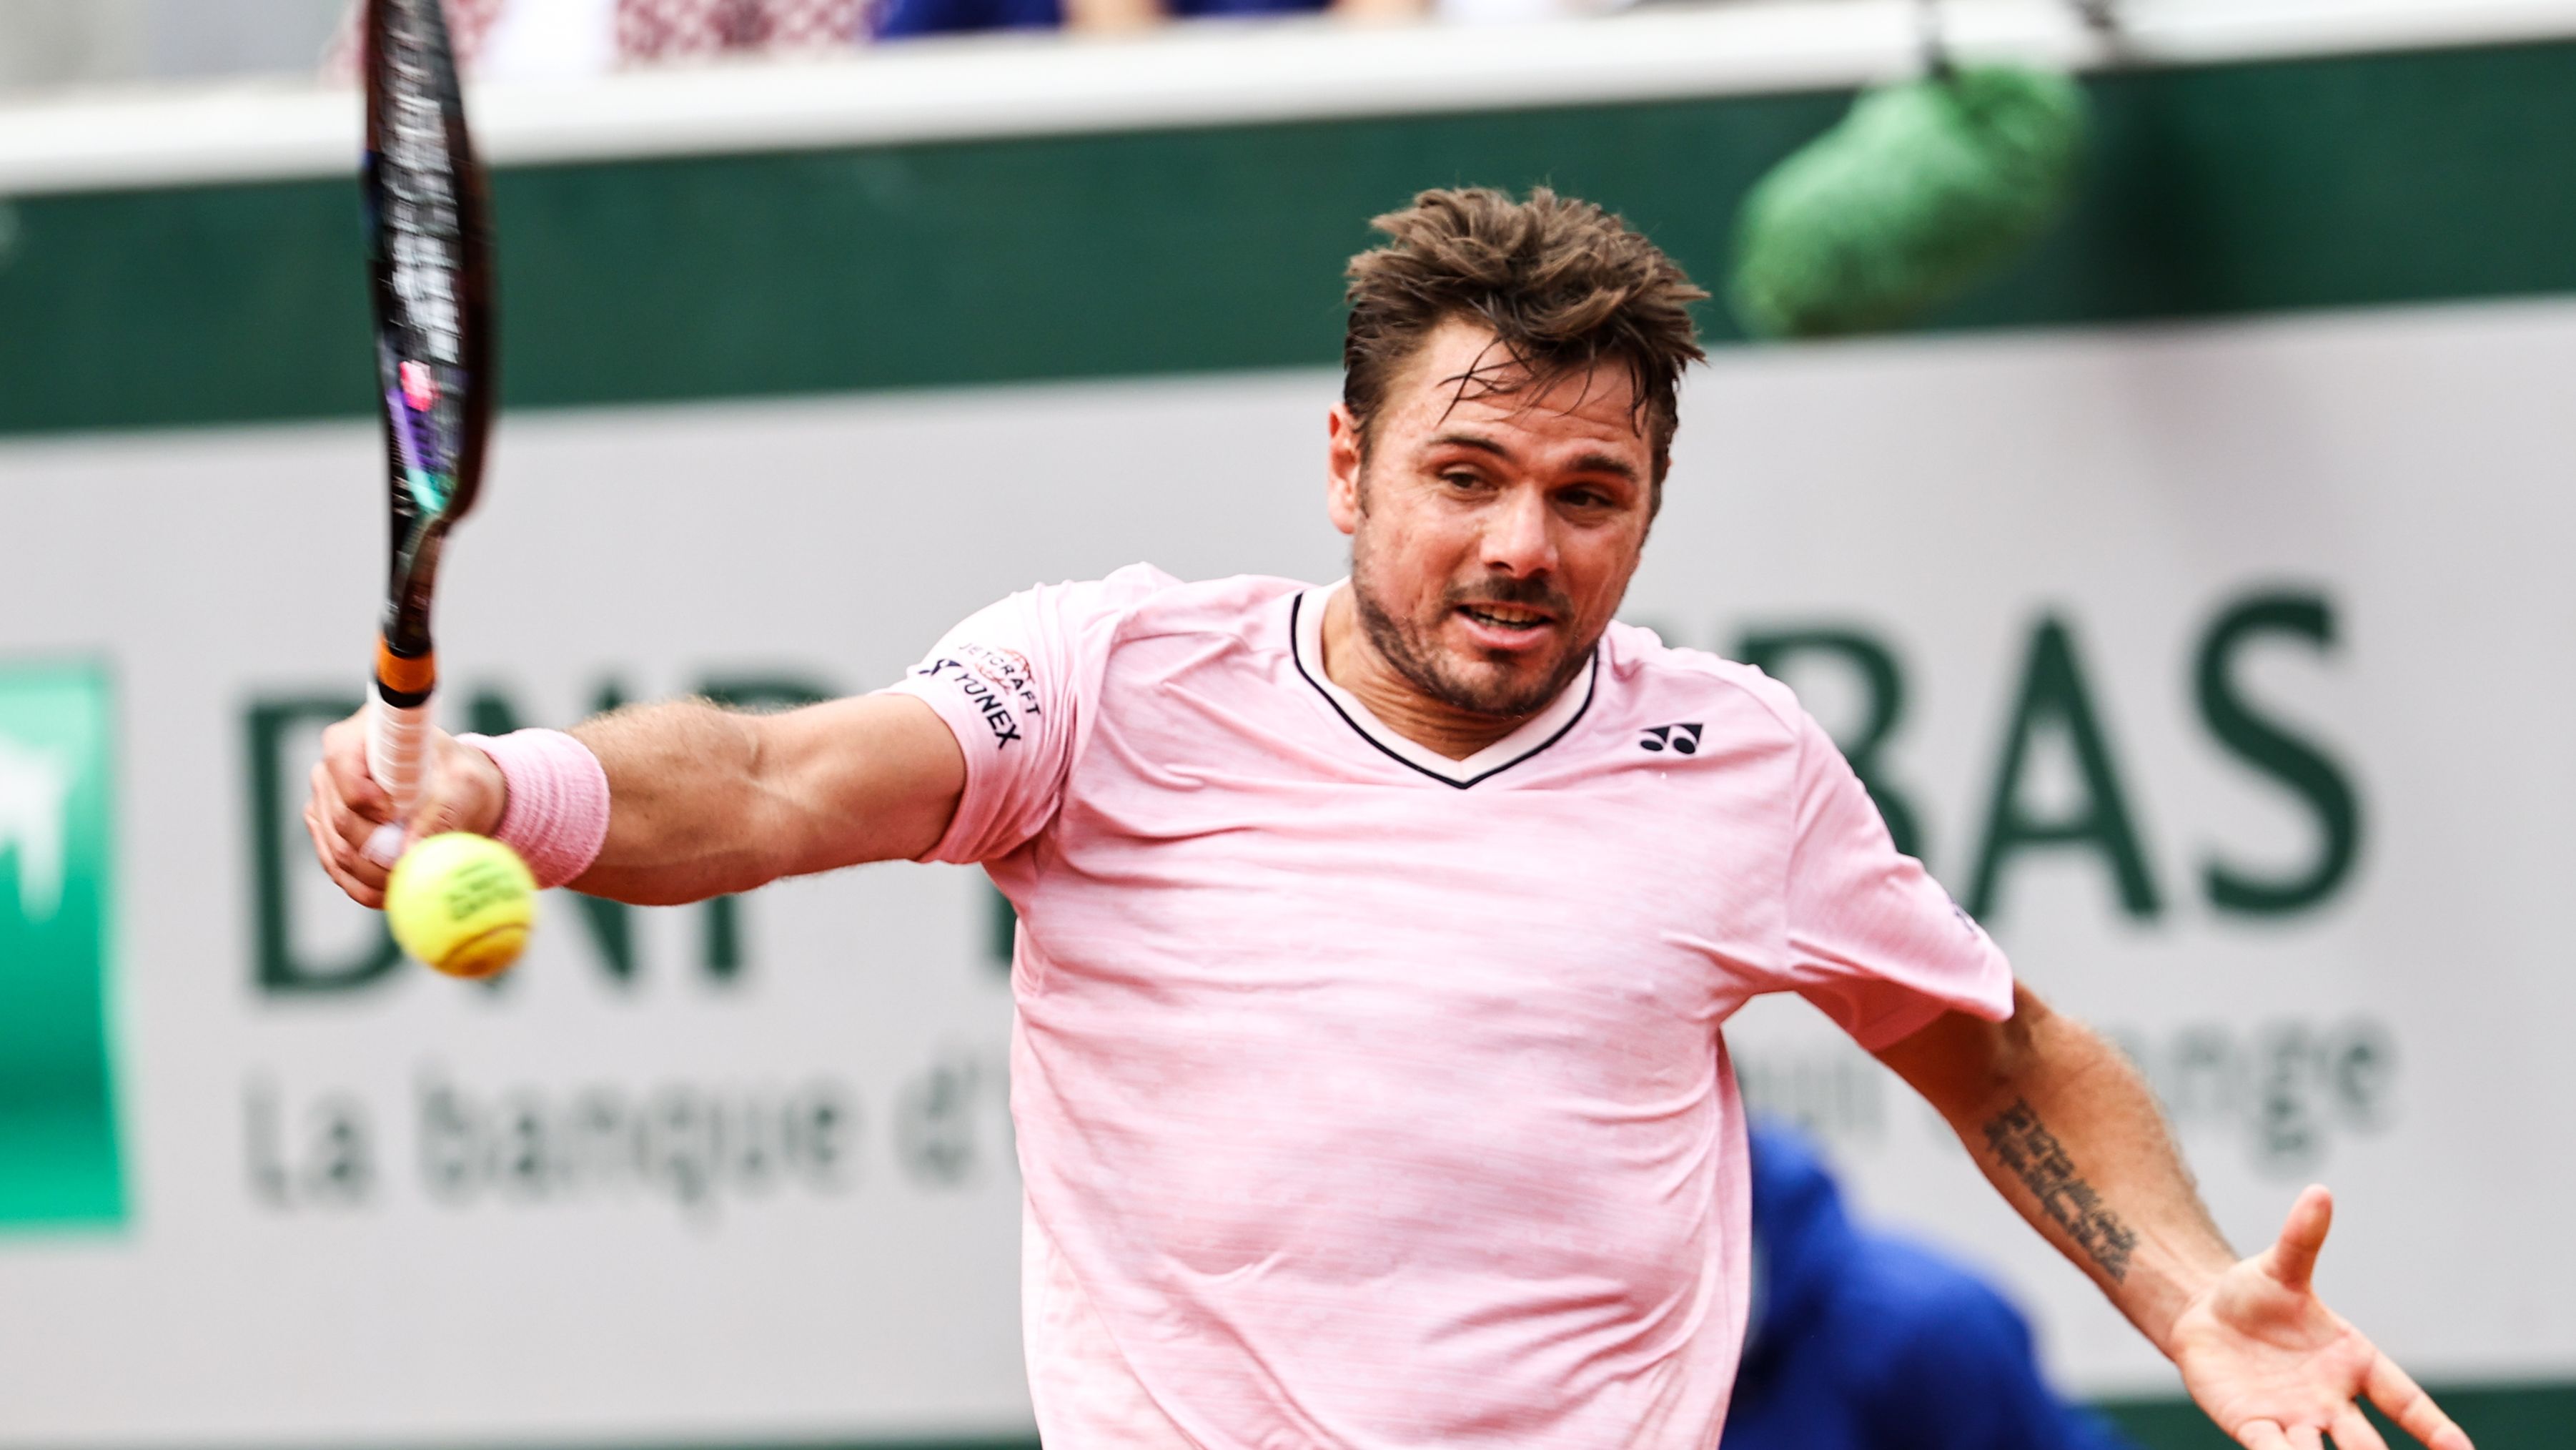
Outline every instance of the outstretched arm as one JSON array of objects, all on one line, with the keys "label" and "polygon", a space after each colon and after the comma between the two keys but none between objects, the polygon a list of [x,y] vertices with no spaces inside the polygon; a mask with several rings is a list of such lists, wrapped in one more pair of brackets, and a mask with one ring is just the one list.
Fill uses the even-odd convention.
[{"label": "outstretched arm", "polygon": [[2325,1189],[2309,1188],[2293,1209],[2277,1244],[2240,1261],[2212,1223],[2145,1083],[2118,1052],[2080,1023],[2054,1013],[2027,988],[2017,988],[2014,1016],[1999,1024],[1952,1012],[1877,1055],[1941,1111],[1989,1179],[2025,1218],[2084,1271],[2178,1368],[2195,1401],[2248,1450],[2315,1449],[2322,1431],[2343,1450],[2385,1450],[2354,1401],[2363,1395],[2433,1450],[2469,1450],[2469,1440],[2399,1368],[2317,1298],[2309,1279],[2332,1213]]},{"label": "outstretched arm", "polygon": [[[574,889],[639,904],[671,904],[749,889],[777,878],[926,853],[945,830],[963,790],[965,765],[954,735],[926,703],[908,696],[878,695],[832,701],[778,714],[747,714],[693,699],[625,709],[591,719],[571,732],[597,756],[608,778],[611,804],[606,842]],[[367,773],[363,714],[327,730],[306,816],[322,865],[345,890],[364,905],[380,906],[387,864],[368,852],[369,837],[391,817],[391,801]],[[433,741],[436,779],[406,827],[410,839],[451,829],[491,833],[506,807],[506,785],[489,755],[442,733]]]}]

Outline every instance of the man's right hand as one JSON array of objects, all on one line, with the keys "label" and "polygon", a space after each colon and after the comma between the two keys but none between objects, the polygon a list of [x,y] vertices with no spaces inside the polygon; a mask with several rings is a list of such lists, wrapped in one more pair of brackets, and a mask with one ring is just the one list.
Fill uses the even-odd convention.
[{"label": "man's right hand", "polygon": [[[369,774],[365,709],[324,731],[322,758],[313,770],[305,820],[322,867],[352,899],[371,908],[382,908],[384,883],[393,861],[414,841],[450,830],[489,834],[498,826],[506,800],[506,784],[496,764],[484,752],[434,728],[431,733],[426,787],[408,820],[395,823],[392,799]],[[377,840],[379,829],[389,824],[401,824],[400,848],[390,850],[392,833]]]}]

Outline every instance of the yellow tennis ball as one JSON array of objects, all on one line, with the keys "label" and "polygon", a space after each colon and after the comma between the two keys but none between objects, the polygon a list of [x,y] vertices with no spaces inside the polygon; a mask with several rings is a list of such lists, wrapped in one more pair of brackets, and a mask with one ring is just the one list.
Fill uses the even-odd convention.
[{"label": "yellow tennis ball", "polygon": [[495,839],[452,831],[420,840],[395,864],[386,886],[385,909],[395,939],[409,955],[443,973],[464,978],[487,978],[505,970],[520,956],[534,922],[537,888],[529,868],[514,850]]}]

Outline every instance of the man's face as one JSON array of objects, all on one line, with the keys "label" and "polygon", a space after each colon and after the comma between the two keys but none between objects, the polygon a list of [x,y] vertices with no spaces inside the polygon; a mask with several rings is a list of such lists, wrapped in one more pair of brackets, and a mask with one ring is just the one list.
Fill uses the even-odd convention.
[{"label": "man's face", "polygon": [[1364,458],[1355,421],[1339,407],[1333,416],[1328,506],[1335,525],[1352,536],[1352,598],[1369,642],[1418,692],[1449,709],[1489,718],[1517,718],[1541,710],[1588,662],[1591,649],[1613,617],[1640,557],[1651,516],[1651,450],[1628,370],[1614,363],[1534,389],[1484,327],[1454,319],[1432,333],[1390,387]]}]

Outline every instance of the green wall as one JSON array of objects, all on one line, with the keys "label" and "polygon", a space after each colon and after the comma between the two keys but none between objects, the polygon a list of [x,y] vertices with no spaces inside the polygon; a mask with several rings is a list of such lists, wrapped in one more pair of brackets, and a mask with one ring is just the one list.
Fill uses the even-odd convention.
[{"label": "green wall", "polygon": [[[1799,95],[521,168],[497,175],[507,402],[524,407],[1314,365],[1337,358],[1339,264],[1369,239],[1363,220],[1433,183],[1550,183],[1620,209],[1711,283],[1721,278],[1735,200],[1760,171],[1840,114],[1842,95]],[[2076,215],[2045,247],[1933,324],[1944,329],[2076,324],[2576,291],[2576,43],[2114,73],[2095,77],[2100,145]],[[370,403],[355,179],[18,198],[18,245],[0,268],[0,433],[361,415]],[[1712,307],[1706,324],[1732,342],[1732,322]]]},{"label": "green wall", "polygon": [[[2576,1385],[2496,1385],[2469,1387],[2433,1385],[2429,1389],[2481,1450],[2564,1450],[2576,1441]],[[2219,1431],[2193,1406],[2175,1400],[2111,1402],[2101,1406],[2108,1416],[2144,1450],[2233,1450],[2234,1442]],[[2378,1424],[2393,1446],[2412,1444],[2380,1418]]]}]

